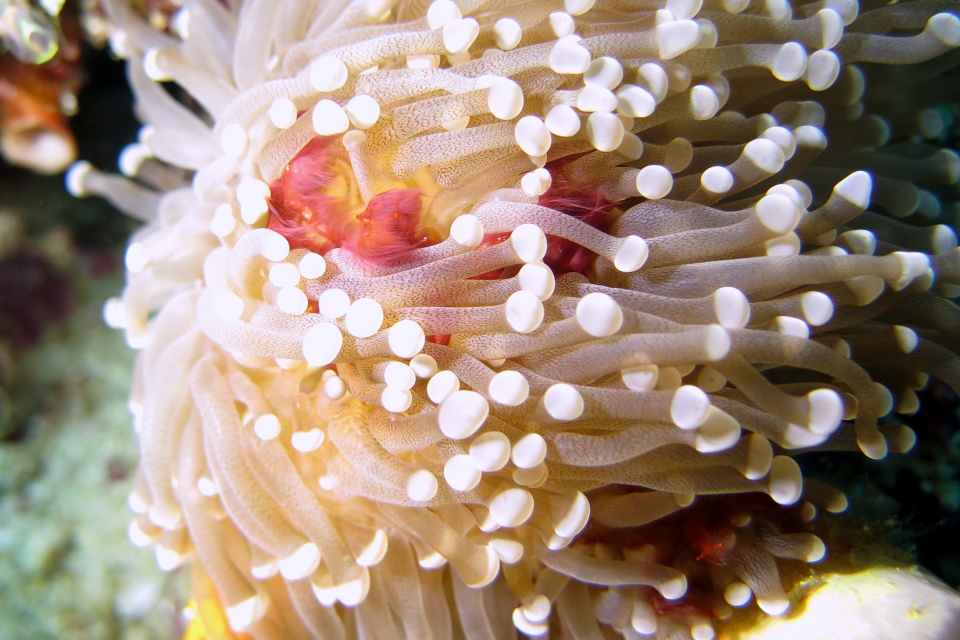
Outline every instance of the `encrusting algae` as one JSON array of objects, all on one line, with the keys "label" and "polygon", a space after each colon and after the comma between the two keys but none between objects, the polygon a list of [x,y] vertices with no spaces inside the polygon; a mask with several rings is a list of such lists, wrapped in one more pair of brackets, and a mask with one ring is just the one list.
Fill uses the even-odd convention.
[{"label": "encrusting algae", "polygon": [[[209,608],[221,601],[230,628],[257,638],[509,638],[715,638],[736,609],[756,603],[766,616],[782,616],[792,605],[780,580],[781,567],[820,561],[829,547],[808,529],[818,510],[845,511],[843,493],[803,476],[792,456],[810,450],[859,450],[872,459],[910,450],[916,436],[891,415],[916,412],[918,391],[932,374],[960,390],[959,253],[955,231],[960,157],[935,143],[945,124],[935,107],[954,98],[960,24],[956,3],[751,0],[379,1],[188,1],[161,34],[119,0],[104,0],[146,127],[119,160],[126,179],[77,163],[66,177],[72,194],[101,195],[144,223],[126,250],[127,288],[103,312],[139,352],[130,402],[142,454],[129,537],[154,548],[164,571],[192,561],[210,575],[198,583],[196,637],[231,637]],[[172,80],[193,97],[189,107],[160,86]]]},{"label": "encrusting algae", "polygon": [[76,142],[66,120],[77,112],[77,95],[83,80],[81,68],[82,35],[76,12],[71,8],[63,12],[63,17],[53,16],[23,0],[0,0],[0,152],[6,162],[46,174],[57,174],[67,169],[77,158]]}]

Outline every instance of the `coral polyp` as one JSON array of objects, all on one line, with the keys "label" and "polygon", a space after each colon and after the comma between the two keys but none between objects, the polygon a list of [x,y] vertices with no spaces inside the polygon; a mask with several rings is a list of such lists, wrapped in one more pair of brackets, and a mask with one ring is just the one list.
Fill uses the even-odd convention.
[{"label": "coral polyp", "polygon": [[[956,4],[929,0],[903,3],[647,0],[320,2],[192,2],[173,18],[175,35],[153,31],[119,0],[107,0],[116,52],[125,56],[145,128],[123,157],[127,181],[80,163],[66,177],[73,194],[100,194],[145,223],[127,247],[127,289],[105,307],[105,316],[139,350],[130,405],[142,452],[130,538],[154,547],[163,570],[198,561],[214,581],[232,627],[258,637],[495,639],[515,636],[714,638],[736,607],[757,605],[769,617],[792,606],[779,577],[784,566],[820,561],[829,548],[805,527],[818,509],[843,512],[847,499],[829,485],[805,479],[793,456],[811,450],[859,450],[874,459],[911,449],[916,436],[892,416],[917,410],[917,392],[933,374],[957,389],[960,256],[954,229],[960,157],[937,144],[950,91],[927,91],[955,75],[960,28]],[[194,98],[188,106],[158,84],[172,80]]]}]

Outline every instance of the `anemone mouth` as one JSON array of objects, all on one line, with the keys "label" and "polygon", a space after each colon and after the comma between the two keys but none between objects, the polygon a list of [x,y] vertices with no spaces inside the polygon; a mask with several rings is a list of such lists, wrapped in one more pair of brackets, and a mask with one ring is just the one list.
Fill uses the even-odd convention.
[{"label": "anemone mouth", "polygon": [[[131,534],[139,544],[156,543],[162,568],[171,569],[195,555],[220,589],[234,624],[264,638],[279,628],[351,634],[385,624],[396,637],[444,637],[458,623],[469,637],[647,635],[713,638],[737,608],[753,603],[773,617],[791,607],[779,574],[783,562],[818,562],[831,545],[808,532],[817,510],[843,511],[845,496],[803,475],[793,456],[807,450],[857,449],[874,458],[909,449],[916,439],[906,426],[877,426],[890,411],[914,412],[926,372],[957,384],[953,336],[958,311],[946,298],[960,282],[956,236],[948,226],[922,224],[960,174],[956,153],[906,140],[938,130],[919,91],[906,107],[894,92],[943,81],[956,19],[920,2],[856,12],[856,6],[677,2],[644,5],[568,0],[558,12],[541,5],[475,2],[291,3],[280,11],[264,0],[214,10],[237,20],[237,34],[218,33],[208,5],[187,8],[190,27],[179,39],[156,33],[113,8],[148,127],[124,164],[139,185],[77,164],[66,179],[76,195],[101,194],[146,222],[127,250],[128,285],[104,313],[141,350],[131,402],[143,452]],[[207,112],[212,128],[151,81],[178,81]]]}]

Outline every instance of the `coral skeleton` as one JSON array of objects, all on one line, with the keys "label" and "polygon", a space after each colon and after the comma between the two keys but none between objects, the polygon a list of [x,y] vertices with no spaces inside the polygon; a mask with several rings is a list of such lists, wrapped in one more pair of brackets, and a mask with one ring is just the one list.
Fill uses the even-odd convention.
[{"label": "coral skeleton", "polygon": [[[144,223],[126,249],[127,287],[103,312],[139,351],[130,404],[142,454],[129,537],[154,548],[162,570],[198,561],[214,580],[231,626],[256,638],[452,638],[714,638],[737,607],[754,606],[775,617],[791,607],[777,567],[821,560],[828,548],[804,526],[818,513],[845,510],[843,493],[803,476],[792,456],[810,450],[851,450],[876,459],[911,449],[915,434],[894,417],[918,410],[917,394],[932,374],[960,391],[959,251],[954,230],[960,157],[935,142],[945,125],[937,106],[958,97],[960,11],[954,2],[731,0],[300,0],[188,0],[165,32],[154,30],[121,0],[105,0],[114,52],[125,58],[144,129],[121,156],[122,178],[78,162],[66,176],[72,194],[102,196]],[[164,85],[177,83],[193,100],[181,103]]]}]

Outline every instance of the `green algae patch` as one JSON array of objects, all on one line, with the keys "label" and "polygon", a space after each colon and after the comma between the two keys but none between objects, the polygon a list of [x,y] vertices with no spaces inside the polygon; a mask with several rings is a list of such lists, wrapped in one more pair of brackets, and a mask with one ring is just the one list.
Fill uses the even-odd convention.
[{"label": "green algae patch", "polygon": [[126,346],[121,333],[105,328],[99,313],[104,300],[122,286],[118,277],[95,281],[81,272],[73,276],[80,304],[67,322],[48,331],[40,343],[19,360],[9,393],[17,427],[15,440],[0,441],[0,626],[5,640],[40,640],[167,639],[182,636],[184,624],[180,613],[189,596],[190,572],[160,573],[150,550],[135,548],[126,537],[127,525],[133,516],[126,504],[137,464],[137,444],[126,402],[134,354]]}]

